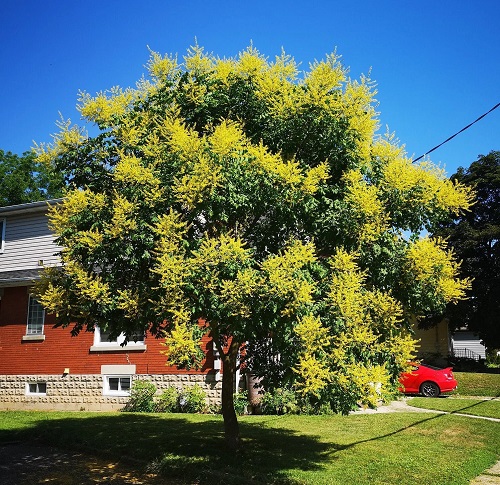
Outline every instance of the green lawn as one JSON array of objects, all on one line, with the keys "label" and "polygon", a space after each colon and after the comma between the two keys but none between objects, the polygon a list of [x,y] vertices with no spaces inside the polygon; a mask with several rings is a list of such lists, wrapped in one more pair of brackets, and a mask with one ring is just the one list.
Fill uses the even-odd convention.
[{"label": "green lawn", "polygon": [[0,412],[0,443],[28,440],[123,460],[142,469],[148,466],[170,477],[179,477],[182,483],[191,483],[199,479],[201,483],[248,484],[276,483],[285,484],[422,484],[445,485],[466,484],[498,460],[500,447],[500,423],[451,415],[416,413],[373,414],[342,416],[247,416],[240,419],[245,446],[243,452],[235,456],[225,451],[222,432],[222,419],[217,416],[176,414],[158,415],[110,413]]},{"label": "green lawn", "polygon": [[500,399],[463,399],[451,397],[433,398],[428,398],[416,397],[407,402],[412,406],[428,409],[437,410],[454,413],[468,414],[478,416],[483,416],[500,419]]},{"label": "green lawn", "polygon": [[468,396],[479,396],[500,397],[500,374],[479,373],[467,372],[453,372],[458,383],[457,389],[454,393],[455,395]]}]

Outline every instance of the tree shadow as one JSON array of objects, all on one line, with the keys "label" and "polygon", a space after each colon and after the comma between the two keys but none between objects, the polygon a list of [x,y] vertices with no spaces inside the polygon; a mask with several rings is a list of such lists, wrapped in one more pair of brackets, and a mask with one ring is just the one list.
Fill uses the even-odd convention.
[{"label": "tree shadow", "polygon": [[319,470],[325,460],[331,461],[331,453],[342,448],[330,443],[322,443],[316,437],[306,436],[288,430],[265,427],[262,423],[240,422],[241,433],[244,438],[243,452],[235,453],[228,451],[225,445],[221,418],[191,415],[188,419],[179,414],[165,416],[128,413],[112,415],[80,414],[68,415],[60,419],[44,419],[42,412],[40,418],[33,421],[32,425],[17,431],[0,430],[0,444],[13,441],[55,447],[61,450],[83,453],[90,460],[95,457],[116,461],[116,465],[133,466],[142,473],[149,472],[181,483],[222,484],[261,483],[293,484],[297,482],[286,476],[289,470]]},{"label": "tree shadow", "polygon": [[[236,454],[227,450],[224,439],[222,417],[214,416],[172,414],[168,415],[125,413],[108,414],[68,413],[60,418],[53,418],[45,413],[28,415],[32,421],[23,428],[12,430],[0,429],[0,443],[17,442],[50,446],[69,454],[80,453],[91,463],[101,460],[100,470],[107,473],[110,467],[143,474],[152,473],[147,480],[133,482],[97,480],[97,483],[120,483],[233,484],[277,484],[290,485],[298,483],[289,476],[295,471],[320,471],[329,467],[339,452],[370,442],[382,442],[386,439],[429,422],[442,419],[448,414],[455,414],[475,406],[474,404],[453,412],[441,414],[431,414],[421,419],[419,415],[401,425],[392,426],[391,432],[374,432],[371,436],[341,444],[331,440],[326,441],[324,434],[318,432],[318,436],[303,434],[274,424],[274,420],[279,421],[282,417],[260,417],[254,420],[250,417],[241,421],[240,426],[244,444],[243,451]],[[61,482],[53,481],[49,483],[73,483],[77,484],[96,483],[92,481]],[[93,466],[94,475],[98,466]],[[348,417],[345,426],[349,426]],[[102,460],[108,460],[108,466]]]}]

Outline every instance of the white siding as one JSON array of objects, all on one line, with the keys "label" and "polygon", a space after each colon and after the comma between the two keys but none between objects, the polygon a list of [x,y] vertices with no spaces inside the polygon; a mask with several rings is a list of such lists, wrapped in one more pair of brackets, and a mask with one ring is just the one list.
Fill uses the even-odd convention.
[{"label": "white siding", "polygon": [[10,271],[40,268],[39,261],[43,261],[44,266],[58,264],[59,259],[54,254],[60,250],[53,241],[53,236],[48,227],[48,221],[46,212],[36,212],[7,216],[6,219],[4,251],[0,255],[0,271]]},{"label": "white siding", "polygon": [[486,357],[485,350],[486,352],[485,346],[480,343],[480,338],[473,334],[473,332],[464,331],[462,332],[454,332],[452,339],[453,350],[463,349],[467,349],[481,356],[484,360]]}]

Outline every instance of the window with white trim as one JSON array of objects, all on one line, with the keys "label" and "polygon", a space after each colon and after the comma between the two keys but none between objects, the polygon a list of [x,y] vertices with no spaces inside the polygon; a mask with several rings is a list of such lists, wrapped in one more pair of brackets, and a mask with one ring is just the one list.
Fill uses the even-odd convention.
[{"label": "window with white trim", "polygon": [[45,310],[41,304],[31,295],[29,295],[28,308],[27,326],[26,335],[43,335],[44,329]]},{"label": "window with white trim", "polygon": [[136,350],[145,350],[146,348],[144,341],[144,335],[136,336],[136,339],[129,340],[125,346],[122,345],[125,340],[125,336],[122,332],[117,338],[110,338],[110,334],[108,330],[103,330],[97,326],[94,328],[94,341],[93,346],[89,349],[92,351],[97,351]]},{"label": "window with white trim", "polygon": [[2,219],[0,219],[0,253],[4,253],[5,237],[6,219],[4,218]]},{"label": "window with white trim", "polygon": [[46,395],[46,391],[47,383],[45,382],[32,382],[26,384],[26,395],[31,395],[44,396]]},{"label": "window with white trim", "polygon": [[132,376],[120,375],[106,375],[102,377],[104,378],[103,387],[103,395],[110,396],[118,396],[125,397],[130,395],[130,391],[132,380]]}]

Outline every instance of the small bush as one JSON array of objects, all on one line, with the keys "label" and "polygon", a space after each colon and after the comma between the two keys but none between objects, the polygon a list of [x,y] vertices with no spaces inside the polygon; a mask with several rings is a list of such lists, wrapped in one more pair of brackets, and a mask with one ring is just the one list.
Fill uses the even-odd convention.
[{"label": "small bush", "polygon": [[249,402],[248,401],[248,393],[247,391],[243,391],[236,394],[235,393],[233,397],[234,403],[234,408],[237,415],[242,415],[246,413]]},{"label": "small bush", "polygon": [[177,412],[179,409],[179,400],[180,394],[178,390],[174,387],[169,387],[162,392],[158,397],[155,404],[155,411],[162,413],[168,413]]},{"label": "small bush", "polygon": [[181,393],[179,399],[180,408],[181,412],[190,413],[200,413],[205,412],[207,408],[206,399],[206,394],[204,390],[197,384],[193,386],[184,388]]},{"label": "small bush", "polygon": [[154,396],[157,390],[155,385],[148,381],[138,380],[133,382],[129,401],[123,409],[123,411],[130,412],[153,412],[155,409]]},{"label": "small bush", "polygon": [[297,412],[297,399],[295,393],[291,390],[279,388],[273,391],[267,392],[262,396],[261,403],[262,414],[276,414],[280,415],[285,414],[291,414]]}]

